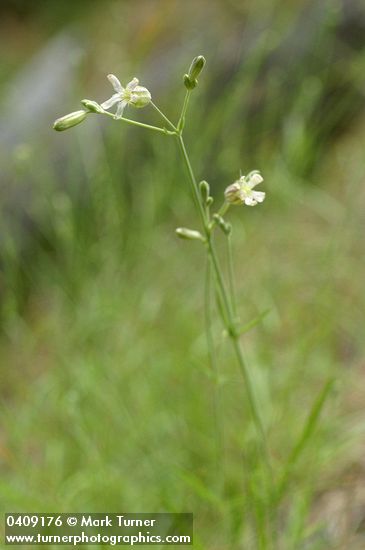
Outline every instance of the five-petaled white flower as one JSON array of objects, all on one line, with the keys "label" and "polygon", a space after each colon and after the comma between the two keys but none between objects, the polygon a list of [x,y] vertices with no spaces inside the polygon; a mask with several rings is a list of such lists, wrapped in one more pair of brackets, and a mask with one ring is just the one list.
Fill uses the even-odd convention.
[{"label": "five-petaled white flower", "polygon": [[252,190],[255,186],[263,182],[263,178],[258,170],[250,172],[247,176],[242,176],[232,184],[225,189],[225,198],[228,203],[233,204],[245,204],[249,206],[253,206],[264,201],[265,197],[265,192]]},{"label": "five-petaled white flower", "polygon": [[111,83],[116,93],[112,95],[109,99],[102,103],[101,107],[106,110],[117,104],[116,118],[122,118],[125,107],[129,104],[135,106],[133,107],[141,108],[149,104],[151,100],[151,94],[145,87],[139,86],[139,81],[137,78],[133,78],[131,82],[129,82],[125,88],[121,84],[118,78],[114,74],[109,74],[107,77]]}]

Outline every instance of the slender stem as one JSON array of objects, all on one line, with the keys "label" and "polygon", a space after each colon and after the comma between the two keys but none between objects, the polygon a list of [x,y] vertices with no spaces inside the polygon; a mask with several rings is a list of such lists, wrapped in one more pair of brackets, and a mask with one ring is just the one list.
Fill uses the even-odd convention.
[{"label": "slender stem", "polygon": [[206,337],[211,371],[214,378],[213,383],[213,411],[216,440],[216,457],[217,477],[219,488],[222,490],[224,478],[224,470],[222,462],[223,460],[223,435],[219,415],[219,403],[218,368],[214,346],[214,341],[212,329],[211,300],[211,265],[209,257],[207,261],[205,283],[205,317]]},{"label": "slender stem", "polygon": [[194,198],[197,204],[201,220],[203,224],[206,237],[208,253],[211,259],[217,285],[225,310],[225,315],[223,319],[234,349],[244,381],[250,410],[254,422],[261,441],[261,449],[269,471],[271,471],[271,468],[265,432],[256,402],[251,379],[246,365],[243,356],[238,339],[239,337],[236,331],[231,306],[220,266],[213,242],[209,226],[207,222],[205,209],[202,203],[196,180],[185,146],[181,132],[178,139],[183,158],[187,168],[189,175]]},{"label": "slender stem", "polygon": [[160,109],[151,101],[150,102],[151,105],[168,124],[175,132],[177,132],[177,128],[174,125]]},{"label": "slender stem", "polygon": [[205,232],[207,232],[208,228],[206,212],[202,203],[200,195],[194,173],[187,153],[182,135],[178,135],[178,140],[182,155],[188,171],[189,175],[189,180],[191,184],[192,193],[198,209],[204,228]]},{"label": "slender stem", "polygon": [[212,235],[210,233],[207,238],[208,253],[211,259],[215,274],[220,295],[221,295],[225,311],[225,322],[227,331],[230,336],[236,336],[236,331],[232,313],[231,302],[228,296],[225,283],[223,278],[223,274],[215,248],[213,241]]},{"label": "slender stem", "polygon": [[191,90],[187,90],[186,94],[185,95],[184,101],[181,114],[177,125],[177,128],[181,131],[183,130],[185,123],[185,117],[188,106],[189,101],[191,92]]},{"label": "slender stem", "polygon": [[229,203],[225,201],[219,210],[218,213],[220,216],[224,216],[228,210],[230,206],[230,204]]},{"label": "slender stem", "polygon": [[231,297],[231,301],[232,311],[236,321],[237,318],[236,294],[233,261],[232,246],[232,241],[231,237],[232,233],[227,234],[227,247],[228,271],[229,285]]},{"label": "slender stem", "polygon": [[226,292],[221,268],[220,268],[217,255],[215,251],[209,227],[206,211],[202,203],[201,197],[198,188],[196,179],[187,153],[182,135],[180,134],[178,138],[179,143],[182,154],[189,173],[189,179],[194,199],[198,209],[204,229],[208,250],[214,269],[215,276],[217,281],[217,285],[220,297],[224,307],[224,321],[229,332],[233,331],[233,326],[228,326],[230,323],[230,318],[228,314],[230,307],[229,299]]},{"label": "slender stem", "polygon": [[242,375],[245,382],[247,395],[252,415],[258,431],[262,439],[265,455],[268,460],[268,452],[266,440],[266,435],[258,409],[254,393],[251,379],[243,357],[242,351],[237,337],[234,338],[232,337],[233,346],[236,354]]},{"label": "slender stem", "polygon": [[117,118],[111,113],[105,111],[103,114],[107,115],[115,120],[122,121],[128,124],[140,127],[151,130],[168,135],[175,135],[176,133],[175,131],[171,132],[163,128],[158,127],[139,122],[129,119],[123,117],[119,118]]}]

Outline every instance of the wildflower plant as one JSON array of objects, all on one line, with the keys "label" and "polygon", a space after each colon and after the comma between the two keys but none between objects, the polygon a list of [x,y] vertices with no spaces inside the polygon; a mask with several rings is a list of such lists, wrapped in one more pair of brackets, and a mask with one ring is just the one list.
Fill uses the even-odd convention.
[{"label": "wildflower plant", "polygon": [[[176,228],[176,234],[179,238],[199,242],[204,248],[207,259],[207,269],[206,288],[214,285],[217,308],[223,327],[232,347],[244,384],[246,400],[256,431],[256,437],[264,473],[264,479],[260,485],[267,506],[270,511],[265,520],[272,542],[277,538],[277,509],[286,491],[294,465],[298,460],[317,423],[321,411],[332,386],[332,380],[326,383],[309,413],[301,435],[278,478],[276,478],[272,454],[269,449],[266,430],[258,404],[253,380],[242,351],[240,338],[243,333],[257,325],[262,319],[264,314],[243,326],[240,322],[236,300],[231,245],[232,225],[225,219],[231,206],[255,206],[265,201],[266,193],[255,188],[264,182],[261,172],[254,170],[242,176],[225,188],[222,205],[215,212],[213,206],[214,202],[209,183],[204,180],[199,182],[194,172],[183,136],[186,118],[190,99],[198,85],[198,80],[205,65],[205,58],[201,55],[194,58],[187,73],[183,77],[183,83],[186,89],[180,116],[176,125],[154,103],[150,91],[145,87],[139,85],[139,80],[135,77],[124,87],[116,76],[110,73],[107,77],[114,89],[114,94],[102,103],[87,99],[81,101],[84,109],[71,113],[56,120],[53,127],[58,131],[62,131],[82,123],[88,116],[96,114],[107,116],[115,120],[161,134],[177,141],[200,223],[200,229],[182,227]],[[124,116],[126,108],[143,108],[149,106],[157,111],[163,122],[160,127],[136,121]],[[217,230],[227,242],[228,270],[223,270],[221,260],[217,252],[215,242]],[[214,356],[209,309],[208,307],[207,324],[207,339],[211,361]],[[108,110],[117,107],[114,114]],[[270,548],[263,543],[262,548]]]}]

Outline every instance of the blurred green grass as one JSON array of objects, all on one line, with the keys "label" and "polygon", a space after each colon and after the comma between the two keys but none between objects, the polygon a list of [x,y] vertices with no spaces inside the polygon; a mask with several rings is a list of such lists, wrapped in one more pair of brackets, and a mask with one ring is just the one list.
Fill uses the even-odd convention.
[{"label": "blurred green grass", "polygon": [[[105,128],[85,127],[67,133],[74,155],[60,172],[50,164],[44,141],[27,144],[24,155],[14,154],[14,185],[32,190],[34,200],[24,211],[35,222],[21,247],[24,229],[21,219],[2,216],[1,287],[2,333],[0,347],[2,385],[0,446],[1,472],[0,491],[3,510],[82,511],[194,511],[196,548],[259,548],[260,510],[260,468],[255,462],[254,431],[246,412],[241,381],[218,323],[214,328],[220,375],[219,407],[223,427],[225,487],[223,496],[220,487],[221,467],[217,468],[212,396],[213,390],[203,326],[203,265],[198,245],[177,241],[173,230],[180,225],[195,226],[191,197],[175,146],[166,139],[112,123]],[[233,210],[235,259],[243,323],[269,307],[270,313],[261,324],[242,338],[273,452],[275,469],[279,473],[299,436],[308,411],[328,376],[336,376],[337,387],[324,411],[321,424],[294,473],[294,479],[280,509],[282,547],[286,549],[317,548],[362,548],[359,511],[364,501],[356,494],[363,477],[361,445],[365,425],[362,407],[364,366],[363,215],[363,158],[365,126],[360,104],[359,79],[364,62],[362,50],[337,59],[334,70],[323,74],[323,64],[337,44],[332,10],[309,54],[285,79],[285,68],[267,66],[273,53],[280,47],[298,13],[285,6],[274,21],[278,27],[261,32],[260,38],[238,64],[214,66],[212,57],[194,97],[187,125],[187,140],[198,175],[208,180],[218,201],[225,186],[235,179],[239,170],[261,169],[264,175],[267,199],[261,208]],[[158,3],[168,21],[144,4],[148,13],[121,2],[120,12],[144,28],[130,57],[150,61],[168,32],[173,35],[174,10],[165,2]],[[195,34],[195,25],[204,17],[204,2],[191,24],[192,7],[179,8],[183,21],[175,32],[196,36],[192,45],[181,46],[169,89],[161,88],[161,106],[176,117],[182,96],[180,77],[192,48],[211,47],[210,36]],[[233,1],[225,9],[217,2],[211,20],[219,13],[227,20],[218,22],[216,32],[222,40],[238,12],[246,29],[263,17],[252,8],[242,13]],[[116,35],[116,25],[91,9],[84,23],[84,33],[100,24],[97,47]],[[95,132],[101,152],[96,167],[90,169],[83,141],[89,132]],[[109,64],[129,41],[122,37],[114,42]],[[154,121],[154,114],[143,111],[141,119]],[[331,506],[337,497],[341,503],[336,513]],[[93,55],[99,73],[100,52]],[[346,514],[347,524],[333,527]],[[338,79],[345,64],[348,71]]]}]

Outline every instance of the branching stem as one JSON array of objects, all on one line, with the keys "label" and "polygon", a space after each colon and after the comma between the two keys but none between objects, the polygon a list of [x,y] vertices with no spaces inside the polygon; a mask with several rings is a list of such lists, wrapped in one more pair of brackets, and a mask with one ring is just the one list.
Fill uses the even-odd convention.
[{"label": "branching stem", "polygon": [[125,123],[136,126],[155,131],[156,132],[162,133],[166,135],[176,135],[176,131],[169,131],[165,128],[162,128],[150,125],[129,119],[123,117],[119,118],[116,118],[114,114],[113,114],[106,111],[102,114],[104,114],[116,120],[125,122]]},{"label": "branching stem", "polygon": [[175,132],[177,132],[177,128],[174,125],[162,111],[151,101],[150,103],[151,105],[172,129]]},{"label": "branching stem", "polygon": [[234,315],[231,304],[236,308],[234,296],[229,296],[213,241],[211,229],[197,184],[196,180],[181,132],[178,136],[178,140],[183,159],[187,169],[194,198],[199,212],[205,235],[208,255],[212,266],[218,291],[222,301],[224,312],[222,319],[232,344],[240,369],[244,381],[249,408],[261,443],[260,447],[269,470],[271,473],[271,465],[265,432],[257,404],[249,372],[243,357],[242,351],[239,342],[239,334],[237,333]]}]

